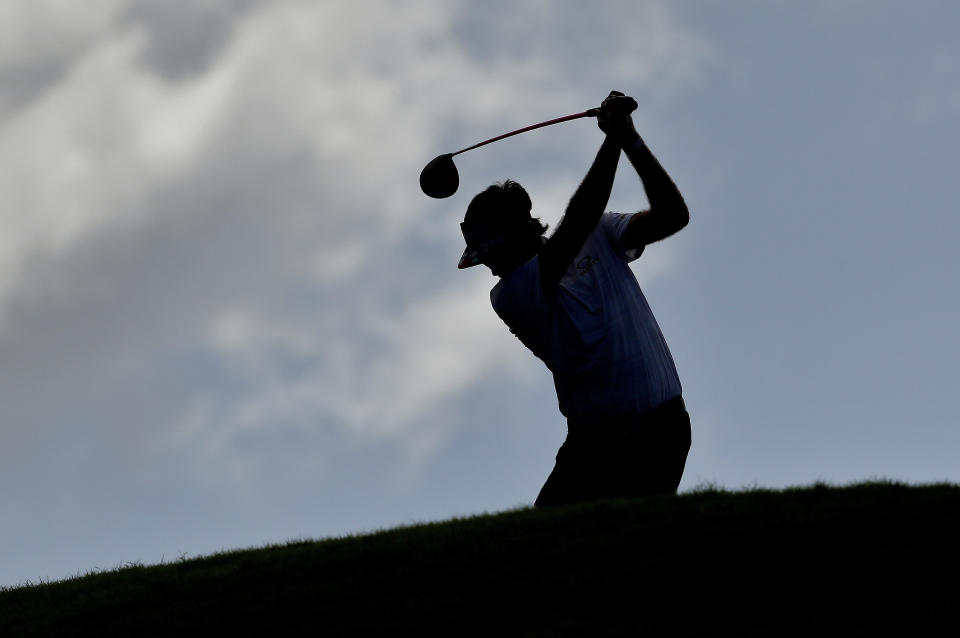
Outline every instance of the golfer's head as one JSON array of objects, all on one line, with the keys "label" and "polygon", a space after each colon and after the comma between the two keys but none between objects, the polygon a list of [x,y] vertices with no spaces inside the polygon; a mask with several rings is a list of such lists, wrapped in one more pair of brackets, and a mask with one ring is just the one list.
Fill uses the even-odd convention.
[{"label": "golfer's head", "polygon": [[532,205],[528,194],[519,184],[511,180],[492,185],[474,197],[470,203],[461,227],[467,246],[458,267],[465,268],[482,263],[490,267],[494,274],[501,274],[505,265],[514,261],[519,253],[539,244],[539,239],[548,228],[530,215]]}]

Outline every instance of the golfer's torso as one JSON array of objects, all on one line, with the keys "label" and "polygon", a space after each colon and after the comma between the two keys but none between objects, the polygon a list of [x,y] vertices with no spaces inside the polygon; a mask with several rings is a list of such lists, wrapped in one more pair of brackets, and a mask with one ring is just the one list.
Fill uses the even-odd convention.
[{"label": "golfer's torso", "polygon": [[[502,282],[511,294],[491,295],[496,310],[520,340],[543,361],[553,373],[561,412],[568,418],[638,416],[681,393],[680,383],[673,360],[659,327],[618,243],[611,217],[605,216],[569,267],[552,298],[547,298],[539,287],[539,270],[535,259],[524,267],[531,269],[513,281]],[[536,287],[523,296],[522,289]],[[507,309],[503,305],[522,306]]]}]

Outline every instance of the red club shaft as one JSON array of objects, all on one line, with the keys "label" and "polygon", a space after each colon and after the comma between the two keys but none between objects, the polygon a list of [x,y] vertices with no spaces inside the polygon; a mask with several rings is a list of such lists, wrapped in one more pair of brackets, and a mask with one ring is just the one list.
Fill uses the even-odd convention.
[{"label": "red club shaft", "polygon": [[590,109],[581,113],[577,113],[543,122],[522,128],[481,142],[469,147],[462,149],[451,154],[451,156],[456,155],[502,139],[528,131],[570,120],[586,117],[592,117],[596,116],[598,109]]}]

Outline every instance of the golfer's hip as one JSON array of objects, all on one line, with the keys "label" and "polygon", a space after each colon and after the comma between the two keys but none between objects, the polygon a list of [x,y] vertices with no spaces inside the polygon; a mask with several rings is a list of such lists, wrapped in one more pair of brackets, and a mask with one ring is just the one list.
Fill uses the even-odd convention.
[{"label": "golfer's hip", "polygon": [[568,418],[568,437],[581,438],[605,437],[653,430],[659,427],[669,427],[672,423],[689,419],[682,396],[677,396],[641,414],[625,416],[592,415],[573,418]]}]

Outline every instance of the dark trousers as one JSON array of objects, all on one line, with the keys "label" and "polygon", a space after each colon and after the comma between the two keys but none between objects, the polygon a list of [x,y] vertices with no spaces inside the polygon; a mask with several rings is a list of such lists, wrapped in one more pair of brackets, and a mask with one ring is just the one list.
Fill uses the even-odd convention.
[{"label": "dark trousers", "polygon": [[691,443],[690,420],[681,396],[665,403],[632,422],[569,422],[567,439],[558,451],[555,466],[535,501],[537,507],[558,505],[618,497],[628,498],[656,494],[674,494],[680,482]]}]

